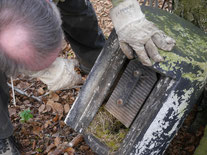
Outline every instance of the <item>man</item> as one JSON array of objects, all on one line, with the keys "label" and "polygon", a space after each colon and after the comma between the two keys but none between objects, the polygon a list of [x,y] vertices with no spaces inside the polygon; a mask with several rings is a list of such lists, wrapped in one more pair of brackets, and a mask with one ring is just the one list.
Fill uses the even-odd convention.
[{"label": "man", "polygon": [[[147,66],[151,66],[152,64],[150,58],[154,61],[157,62],[163,61],[163,59],[159,54],[157,48],[158,47],[164,50],[170,51],[176,42],[171,38],[167,36],[161,31],[156,28],[151,22],[147,21],[144,15],[141,10],[137,0],[111,0],[114,7],[111,11],[111,17],[119,39],[122,50],[130,60],[133,58],[135,53],[143,64]],[[97,19],[93,8],[89,0],[55,0],[58,4],[61,14],[63,22],[62,26],[65,33],[65,38],[69,42],[79,61],[82,72],[88,73],[92,67],[96,59],[104,45],[105,41],[104,36],[101,30],[98,25]],[[78,84],[82,82],[79,76],[71,70],[63,71],[68,69],[61,69],[60,63],[56,63],[48,69],[38,72],[30,74],[30,76],[37,77],[43,82],[47,85],[50,90],[58,90],[67,88],[71,88],[74,84]],[[74,76],[69,76],[68,72],[70,72]],[[50,77],[56,77],[53,79]],[[62,70],[62,73],[59,71]],[[65,77],[63,81],[63,77]]]},{"label": "man", "polygon": [[9,94],[8,90],[7,81],[5,74],[10,75],[17,74],[17,72],[24,70],[30,70],[35,71],[40,70],[49,66],[55,60],[59,53],[61,49],[63,35],[61,27],[61,22],[60,17],[53,8],[50,4],[43,0],[0,0],[0,71],[0,138],[0,154],[4,154],[8,155],[15,154],[15,155],[20,153],[13,144],[13,139],[11,136],[13,133],[13,128],[9,118],[8,110]]},{"label": "man", "polygon": [[[60,58],[54,60],[58,55],[61,48],[62,34],[61,25],[61,21],[57,10],[52,3],[44,0],[0,0],[0,64],[1,68],[0,79],[0,154],[19,154],[17,148],[13,145],[11,136],[13,132],[12,126],[8,114],[8,87],[6,84],[6,79],[5,74],[12,75],[18,72],[23,72],[32,71],[29,74],[35,77],[39,77],[48,85],[55,90],[57,85],[56,81],[61,81],[58,84],[59,88],[65,88],[81,81],[74,69],[77,64],[75,61],[69,62]],[[114,7],[111,12],[111,17],[119,39],[121,48],[128,58],[132,59],[134,56],[134,52],[138,55],[139,59],[143,64],[148,66],[152,65],[150,58],[156,62],[164,61],[158,52],[157,47],[167,50],[171,50],[175,43],[175,41],[156,28],[152,23],[146,20],[136,0],[112,0]],[[58,5],[62,16],[63,22],[62,26],[65,33],[65,37],[70,43],[80,63],[81,67],[85,72],[89,72],[102,48],[103,48],[105,40],[101,31],[98,25],[94,10],[88,0],[65,0],[65,2],[59,2]],[[66,79],[74,78],[74,80],[69,80],[65,83],[61,83],[63,77],[67,77]]]}]

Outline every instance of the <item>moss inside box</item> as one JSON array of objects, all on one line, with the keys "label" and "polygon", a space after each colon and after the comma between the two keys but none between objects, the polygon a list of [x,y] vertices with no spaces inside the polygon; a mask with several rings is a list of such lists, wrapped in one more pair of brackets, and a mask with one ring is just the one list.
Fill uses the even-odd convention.
[{"label": "moss inside box", "polygon": [[107,111],[102,107],[101,107],[88,128],[86,131],[86,132],[91,134],[97,138],[103,143],[104,143],[109,147],[111,152],[118,150],[127,133],[129,129],[127,128],[119,121]]}]

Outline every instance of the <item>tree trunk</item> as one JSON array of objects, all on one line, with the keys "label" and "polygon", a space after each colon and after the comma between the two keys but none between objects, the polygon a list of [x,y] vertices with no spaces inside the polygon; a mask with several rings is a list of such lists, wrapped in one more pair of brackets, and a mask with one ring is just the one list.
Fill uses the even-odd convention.
[{"label": "tree trunk", "polygon": [[207,32],[207,0],[174,0],[174,13],[193,23],[194,24],[199,27],[206,32]]}]

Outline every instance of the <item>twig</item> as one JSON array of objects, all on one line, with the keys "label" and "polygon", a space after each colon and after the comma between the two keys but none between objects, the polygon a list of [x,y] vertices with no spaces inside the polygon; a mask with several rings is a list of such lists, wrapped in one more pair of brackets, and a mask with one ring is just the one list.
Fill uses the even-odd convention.
[{"label": "twig", "polygon": [[40,98],[44,97],[50,94],[50,92],[46,92],[46,93],[40,96]]},{"label": "twig", "polygon": [[11,86],[12,90],[13,102],[14,106],[16,106],[16,102],[15,95],[13,82],[13,78],[11,76],[10,80],[11,78]]},{"label": "twig", "polygon": [[[29,95],[25,92],[15,87],[13,87],[15,91],[22,95],[26,96],[30,98],[32,98],[38,101],[38,102],[42,102],[41,97],[37,97],[33,95]],[[12,85],[8,83],[7,83],[9,87],[13,88],[12,87]]]},{"label": "twig", "polygon": [[34,83],[30,85],[30,86],[23,90],[25,92],[26,91],[34,85]]},{"label": "twig", "polygon": [[69,147],[73,147],[78,145],[79,143],[83,141],[83,136],[80,134],[78,134],[68,145]]}]

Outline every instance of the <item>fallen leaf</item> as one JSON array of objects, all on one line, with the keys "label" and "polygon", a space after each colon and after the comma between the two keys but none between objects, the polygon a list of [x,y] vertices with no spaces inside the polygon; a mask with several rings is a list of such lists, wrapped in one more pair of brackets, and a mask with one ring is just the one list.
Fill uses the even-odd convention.
[{"label": "fallen leaf", "polygon": [[64,112],[67,114],[69,112],[70,108],[69,104],[66,103],[64,106]]},{"label": "fallen leaf", "polygon": [[47,105],[51,106],[52,107],[53,107],[54,101],[52,100],[48,100],[46,104]]},{"label": "fallen leaf", "polygon": [[60,121],[60,126],[62,129],[65,125],[65,122],[64,121]]},{"label": "fallen leaf", "polygon": [[20,108],[21,109],[26,109],[25,105],[21,105]]},{"label": "fallen leaf", "polygon": [[56,102],[54,103],[53,104],[52,109],[58,113],[61,114],[63,114],[63,108],[62,104]]},{"label": "fallen leaf", "polygon": [[30,103],[30,101],[29,100],[25,100],[23,103],[23,104],[27,104],[26,105]]},{"label": "fallen leaf", "polygon": [[40,131],[42,131],[42,128],[38,126],[33,126],[33,134],[38,135],[39,137]]},{"label": "fallen leaf", "polygon": [[39,95],[43,95],[45,92],[43,88],[39,88],[37,91]]},{"label": "fallen leaf", "polygon": [[64,151],[65,152],[69,153],[67,154],[70,155],[74,155],[75,154],[75,150],[71,147],[67,147]]},{"label": "fallen leaf", "polygon": [[57,122],[59,118],[59,115],[57,113],[56,115],[52,120],[53,122]]},{"label": "fallen leaf", "polygon": [[38,108],[39,113],[43,112],[46,106],[47,105],[43,104],[39,107],[39,110]]},{"label": "fallen leaf", "polygon": [[50,105],[46,105],[45,113],[46,112],[50,112],[52,110],[52,106]]},{"label": "fallen leaf", "polygon": [[33,151],[34,150],[36,146],[36,140],[34,140],[32,146]]},{"label": "fallen leaf", "polygon": [[68,95],[65,95],[60,98],[64,99],[67,99]]},{"label": "fallen leaf", "polygon": [[57,102],[58,100],[59,102],[59,97],[56,93],[52,93],[51,96],[51,98],[52,100]]},{"label": "fallen leaf", "polygon": [[53,128],[53,132],[57,132],[57,127],[55,125]]},{"label": "fallen leaf", "polygon": [[26,89],[31,85],[29,83],[21,81],[16,87],[19,89],[24,90],[22,89]]},{"label": "fallen leaf", "polygon": [[61,138],[60,137],[56,137],[54,140],[54,143],[57,148],[61,143]]},{"label": "fallen leaf", "polygon": [[48,155],[60,155],[64,152],[65,146],[66,145],[59,145],[54,151],[49,153]]},{"label": "fallen leaf", "polygon": [[86,145],[81,145],[80,148],[80,150],[84,152],[90,149],[90,147]]},{"label": "fallen leaf", "polygon": [[55,144],[53,144],[53,143],[49,145],[45,151],[45,153],[48,153],[49,152],[56,147]]},{"label": "fallen leaf", "polygon": [[16,115],[16,108],[9,108],[9,112],[10,116]]},{"label": "fallen leaf", "polygon": [[63,114],[63,105],[59,103],[55,102],[52,100],[47,100],[49,101],[45,104],[51,106],[54,112],[57,112],[59,114]]},{"label": "fallen leaf", "polygon": [[44,127],[44,128],[48,128],[48,126],[52,124],[50,120],[49,120],[45,122]]}]

